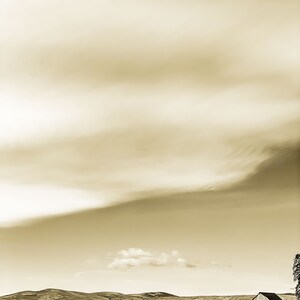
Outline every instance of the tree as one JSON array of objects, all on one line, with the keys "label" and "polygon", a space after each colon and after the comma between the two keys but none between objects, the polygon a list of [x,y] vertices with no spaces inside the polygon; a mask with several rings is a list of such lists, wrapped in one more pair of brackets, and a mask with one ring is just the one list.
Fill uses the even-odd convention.
[{"label": "tree", "polygon": [[297,299],[300,300],[300,254],[296,254],[295,258],[294,259],[293,269],[294,281],[297,281],[297,284],[295,292]]}]

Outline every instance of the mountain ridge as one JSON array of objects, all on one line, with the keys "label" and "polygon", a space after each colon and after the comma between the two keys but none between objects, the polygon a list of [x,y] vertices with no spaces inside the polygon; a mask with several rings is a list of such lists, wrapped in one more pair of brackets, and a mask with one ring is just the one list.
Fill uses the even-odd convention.
[{"label": "mountain ridge", "polygon": [[[89,293],[76,291],[72,291],[60,289],[48,288],[42,290],[34,291],[28,290],[2,296],[0,296],[0,299],[7,300],[74,300],[78,300],[82,299],[87,300],[146,300],[155,298],[173,300],[178,300],[182,299],[189,300],[251,300],[255,295],[244,295],[210,296],[177,296],[169,293],[163,292],[148,292],[137,294],[126,294],[115,292],[93,292]],[[293,293],[286,293],[284,294],[279,294],[283,300],[297,300]]]}]

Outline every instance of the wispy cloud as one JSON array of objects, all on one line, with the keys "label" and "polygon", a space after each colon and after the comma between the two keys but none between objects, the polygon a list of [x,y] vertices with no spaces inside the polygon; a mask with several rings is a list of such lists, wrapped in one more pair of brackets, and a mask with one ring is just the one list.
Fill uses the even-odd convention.
[{"label": "wispy cloud", "polygon": [[113,261],[107,266],[110,268],[122,269],[126,269],[134,267],[145,266],[160,267],[167,266],[171,266],[187,268],[192,268],[197,266],[192,263],[185,258],[176,250],[174,250],[170,253],[158,252],[148,251],[138,248],[128,248],[130,249],[125,249],[118,252],[117,254],[113,255]]}]

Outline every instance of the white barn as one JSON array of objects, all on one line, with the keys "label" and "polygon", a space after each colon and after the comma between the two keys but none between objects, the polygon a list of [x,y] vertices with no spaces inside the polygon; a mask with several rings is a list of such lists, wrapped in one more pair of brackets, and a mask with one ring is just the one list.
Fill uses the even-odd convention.
[{"label": "white barn", "polygon": [[277,294],[273,293],[272,293],[261,292],[257,294],[253,299],[254,300],[282,300]]}]

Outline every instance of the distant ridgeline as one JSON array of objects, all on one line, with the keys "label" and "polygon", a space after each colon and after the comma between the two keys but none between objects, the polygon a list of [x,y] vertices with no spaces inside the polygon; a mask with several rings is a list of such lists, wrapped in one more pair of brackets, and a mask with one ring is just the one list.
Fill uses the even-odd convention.
[{"label": "distant ridgeline", "polygon": [[25,291],[4,296],[0,297],[0,299],[13,300],[81,300],[144,300],[156,298],[172,300],[172,298],[178,300],[182,299],[187,300],[296,300],[295,294],[281,294],[280,296],[276,295],[278,294],[261,292],[254,297],[253,295],[227,296],[201,296],[181,297],[167,293],[163,292],[150,292],[139,294],[125,294],[113,292],[100,292],[88,293],[71,291],[56,289],[47,289],[39,291]]}]

